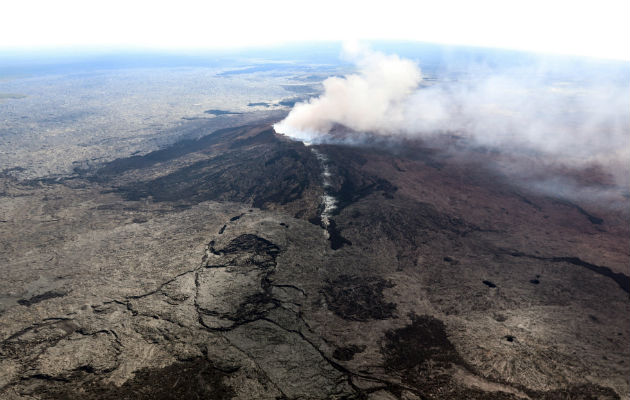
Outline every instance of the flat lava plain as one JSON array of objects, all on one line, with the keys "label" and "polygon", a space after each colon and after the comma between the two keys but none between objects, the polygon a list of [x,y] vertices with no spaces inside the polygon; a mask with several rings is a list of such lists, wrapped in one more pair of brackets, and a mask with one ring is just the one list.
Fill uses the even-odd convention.
[{"label": "flat lava plain", "polygon": [[[0,240],[2,269],[0,327],[0,398],[60,399],[281,398],[458,399],[627,399],[630,371],[629,235],[627,210],[570,201],[531,191],[488,167],[496,155],[479,151],[467,159],[420,142],[383,146],[314,145],[325,156],[330,180],[324,188],[320,160],[310,148],[275,133],[268,122],[214,131],[148,154],[119,159],[56,179],[19,180],[7,173],[0,177]],[[327,227],[321,221],[323,195],[334,196],[337,206]]]}]

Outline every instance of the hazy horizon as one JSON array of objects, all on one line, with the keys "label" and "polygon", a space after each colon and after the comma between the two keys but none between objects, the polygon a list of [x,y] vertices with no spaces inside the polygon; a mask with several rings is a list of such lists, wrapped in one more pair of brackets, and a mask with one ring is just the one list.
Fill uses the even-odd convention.
[{"label": "hazy horizon", "polygon": [[245,0],[229,4],[207,4],[195,1],[185,1],[176,3],[138,1],[131,4],[115,0],[103,5],[87,4],[73,0],[50,3],[39,0],[30,0],[6,5],[5,15],[10,16],[0,26],[0,51],[56,49],[60,48],[147,49],[172,51],[239,50],[316,41],[337,42],[348,40],[373,40],[407,41],[515,50],[551,54],[573,55],[630,61],[630,3],[622,0],[586,1],[508,1],[484,0],[473,3],[454,0],[439,3],[423,2],[392,1],[385,6],[352,1],[340,3],[325,0],[313,8],[304,3],[300,8],[288,1],[277,1],[267,5]]}]

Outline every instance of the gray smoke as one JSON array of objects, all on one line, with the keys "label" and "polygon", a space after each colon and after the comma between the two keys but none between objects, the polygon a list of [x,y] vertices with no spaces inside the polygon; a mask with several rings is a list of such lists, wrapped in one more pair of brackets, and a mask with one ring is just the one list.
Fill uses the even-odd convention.
[{"label": "gray smoke", "polygon": [[[362,132],[374,135],[431,138],[445,134],[457,134],[473,146],[485,146],[517,154],[535,154],[539,157],[579,168],[595,164],[601,166],[624,187],[628,186],[628,161],[630,157],[630,93],[625,85],[614,79],[594,73],[580,77],[565,66],[567,74],[550,74],[550,67],[543,62],[519,68],[485,70],[470,64],[465,72],[459,71],[457,79],[441,80],[438,70],[438,82],[423,82],[419,65],[406,59],[353,46],[346,49],[346,55],[354,61],[358,72],[342,77],[333,77],[323,81],[324,91],[321,96],[296,105],[284,120],[274,126],[276,131],[300,140],[312,142],[329,142],[337,140],[328,133],[337,125],[342,125],[356,132],[354,140],[360,140]],[[442,71],[446,77],[450,71]]]},{"label": "gray smoke", "polygon": [[394,130],[399,131],[404,118],[403,112],[408,108],[408,104],[422,79],[420,70],[416,64],[395,55],[387,55],[354,46],[345,46],[345,56],[353,60],[360,72],[343,77],[330,77],[323,82],[324,94],[305,103],[297,103],[286,119],[276,125],[276,131],[298,139],[310,141],[323,138],[335,124],[340,124],[357,131],[365,131],[388,132]]}]

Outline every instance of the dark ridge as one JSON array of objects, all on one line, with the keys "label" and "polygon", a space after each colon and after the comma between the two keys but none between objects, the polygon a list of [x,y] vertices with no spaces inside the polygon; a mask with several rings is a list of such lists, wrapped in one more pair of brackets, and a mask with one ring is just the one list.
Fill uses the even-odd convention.
[{"label": "dark ridge", "polygon": [[[393,155],[397,158],[419,161],[432,168],[439,170],[444,167],[443,159],[450,157],[437,150],[427,147],[420,140],[400,138],[395,139],[391,137],[385,138],[378,135],[364,137],[366,138],[362,146],[362,150],[373,152],[377,154],[384,155],[389,158]],[[406,172],[397,163],[397,161],[393,161],[394,168],[400,172]]]},{"label": "dark ridge", "polygon": [[244,127],[217,130],[211,133],[198,139],[190,140],[183,140],[163,149],[151,152],[145,155],[137,155],[129,157],[117,159],[107,164],[98,170],[95,179],[102,180],[106,177],[122,173],[131,170],[149,167],[161,162],[169,161],[190,153],[202,150],[219,142],[224,139],[230,134],[234,134],[244,129]]},{"label": "dark ridge", "polygon": [[621,289],[630,294],[630,277],[622,273],[615,273],[608,267],[595,265],[584,261],[577,257],[545,257],[530,255],[520,252],[511,252],[510,255],[514,257],[523,257],[553,262],[564,262],[583,267],[588,269],[594,272],[610,278],[616,282]]},{"label": "dark ridge", "polygon": [[188,399],[232,399],[235,395],[234,390],[225,384],[224,380],[230,374],[214,367],[211,362],[203,357],[199,357],[191,360],[178,362],[164,368],[145,368],[135,372],[134,377],[130,379],[121,386],[103,382],[97,378],[93,378],[88,381],[77,379],[91,374],[87,371],[75,371],[75,379],[62,381],[58,380],[54,381],[49,379],[47,384],[39,387],[36,393],[45,399],[126,400],[165,400]]},{"label": "dark ridge", "polygon": [[285,177],[288,187],[283,187],[282,190],[278,190],[274,192],[267,192],[257,195],[252,202],[252,206],[258,208],[265,209],[267,203],[273,203],[283,205],[299,199],[301,198],[303,193],[307,186],[308,181],[302,180],[295,174],[292,174]]},{"label": "dark ridge", "polygon": [[392,318],[396,309],[396,304],[386,302],[383,294],[383,290],[394,286],[391,282],[378,277],[362,277],[342,275],[332,281],[326,281],[326,284],[322,290],[328,309],[332,311],[338,316],[347,320],[361,321],[376,320],[380,320]]},{"label": "dark ridge", "polygon": [[240,214],[240,215],[235,216],[229,219],[231,220],[228,221],[233,222],[240,219],[244,214]]},{"label": "dark ridge", "polygon": [[[196,204],[208,200],[244,202],[258,208],[267,208],[269,204],[285,205],[301,198],[306,188],[314,182],[318,182],[318,171],[315,157],[299,143],[281,141],[273,138],[274,142],[260,146],[244,146],[234,150],[224,152],[214,157],[199,161],[153,180],[129,184],[117,189],[128,200],[140,200],[151,196],[153,201],[183,202],[187,204]],[[276,162],[268,163],[268,159],[277,158]]]},{"label": "dark ridge", "polygon": [[556,200],[556,202],[567,206],[575,208],[578,212],[585,216],[591,223],[596,225],[600,225],[604,223],[603,219],[593,215],[589,213],[588,212],[578,205],[569,201],[565,200]]},{"label": "dark ridge", "polygon": [[140,224],[148,222],[148,219],[144,217],[137,217],[132,219],[132,223],[135,223]]},{"label": "dark ridge", "polygon": [[541,282],[537,279],[533,279],[529,281],[529,282],[533,284],[537,285]]},{"label": "dark ridge", "polygon": [[23,305],[29,307],[34,304],[53,298],[63,297],[68,293],[53,291],[47,291],[47,292],[34,296],[29,299],[21,299],[17,301],[18,304]]},{"label": "dark ridge", "polygon": [[322,150],[329,158],[332,177],[332,186],[328,191],[331,196],[334,196],[337,201],[337,206],[334,214],[338,214],[344,209],[350,205],[370,195],[380,193],[385,199],[394,199],[394,194],[397,192],[398,188],[386,179],[365,172],[362,167],[367,161],[364,148],[357,149],[343,146],[322,145]]},{"label": "dark ridge", "polygon": [[553,257],[547,260],[554,262],[565,262],[584,267],[599,274],[603,275],[612,279],[626,292],[630,292],[630,279],[626,274],[612,272],[610,268],[603,266],[598,266],[584,261],[576,257]]},{"label": "dark ridge", "polygon": [[347,345],[349,346],[339,347],[335,349],[332,356],[336,359],[342,361],[349,361],[353,359],[355,354],[363,352],[366,348],[365,344],[360,346],[357,345]]},{"label": "dark ridge", "polygon": [[221,234],[223,234],[227,226],[227,225],[224,224],[220,229],[218,233]]},{"label": "dark ridge", "polygon": [[351,246],[352,242],[342,236],[336,225],[335,221],[331,219],[328,224],[327,231],[329,235],[329,239],[328,239],[330,243],[331,249],[335,250],[339,249],[345,245]]},{"label": "dark ridge", "polygon": [[399,189],[388,181],[382,178],[370,177],[364,183],[351,178],[348,173],[340,171],[343,182],[339,190],[330,192],[338,201],[335,213],[337,214],[342,210],[351,204],[373,193],[381,191],[384,198],[393,199],[394,193]]},{"label": "dark ridge", "polygon": [[217,116],[222,115],[236,115],[243,114],[240,112],[235,112],[224,110],[215,109],[212,109],[204,111],[204,113],[213,115]]},{"label": "dark ridge", "polygon": [[589,221],[593,224],[601,225],[604,221],[603,219],[595,216],[587,212],[579,206],[575,205],[575,208],[582,214],[587,217]]},{"label": "dark ridge", "polygon": [[521,195],[517,193],[516,196],[522,201],[527,204],[531,206],[538,211],[542,211],[542,208],[538,205],[534,203],[524,196]]},{"label": "dark ridge", "polygon": [[483,283],[489,287],[491,288],[495,288],[498,286],[492,282],[488,280],[483,280]]},{"label": "dark ridge", "polygon": [[287,149],[287,150],[279,152],[273,157],[267,160],[264,165],[267,166],[271,165],[285,158],[291,159],[295,161],[299,161],[302,156],[294,149]]},{"label": "dark ridge", "polygon": [[270,128],[259,133],[253,136],[251,136],[245,139],[239,139],[230,144],[230,148],[232,149],[245,146],[249,146],[258,144],[269,143],[274,139],[275,131]]}]

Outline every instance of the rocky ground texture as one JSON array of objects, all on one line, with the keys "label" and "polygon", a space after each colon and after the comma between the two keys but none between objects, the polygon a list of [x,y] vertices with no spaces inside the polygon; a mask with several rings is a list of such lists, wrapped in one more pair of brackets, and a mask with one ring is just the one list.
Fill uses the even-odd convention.
[{"label": "rocky ground texture", "polygon": [[[99,168],[80,170],[64,178],[20,181],[7,174],[0,178],[0,397],[4,399],[254,399],[628,399],[630,362],[629,239],[627,210],[570,201],[528,191],[487,167],[490,154],[464,159],[417,142],[398,147],[318,145],[316,151],[276,134],[269,125],[224,129],[142,156],[119,159]],[[337,199],[329,224],[322,223],[323,195]],[[322,158],[315,153],[325,154],[328,184],[322,182]]]}]

